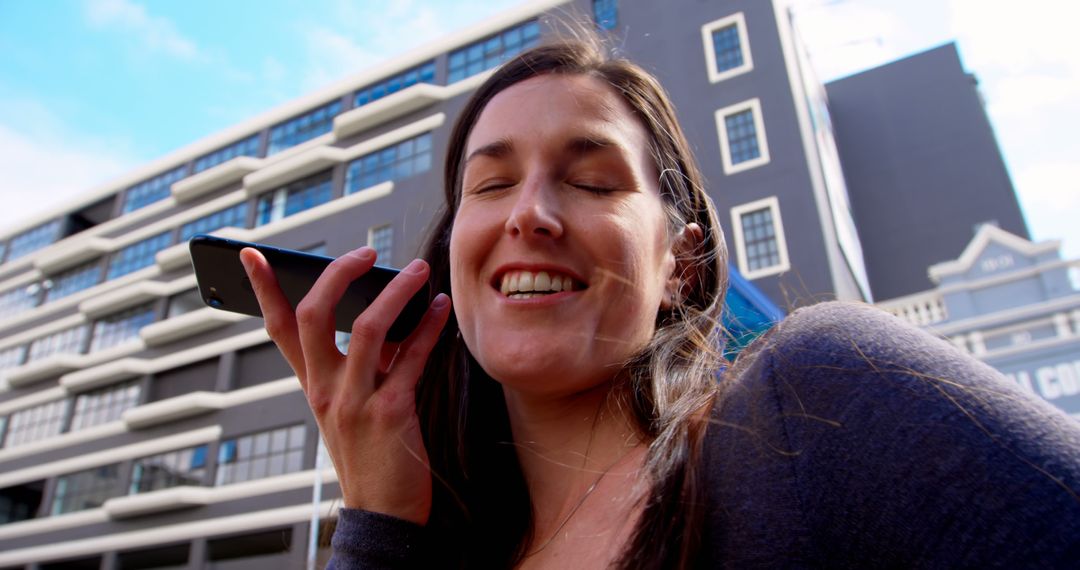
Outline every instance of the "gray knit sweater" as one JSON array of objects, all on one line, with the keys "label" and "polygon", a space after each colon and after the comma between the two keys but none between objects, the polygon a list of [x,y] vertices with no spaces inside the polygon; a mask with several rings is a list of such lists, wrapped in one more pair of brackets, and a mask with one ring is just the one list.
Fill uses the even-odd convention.
[{"label": "gray knit sweater", "polygon": [[[854,304],[828,303],[797,311],[750,347],[723,377],[723,390],[707,434],[703,458],[707,472],[709,509],[697,566],[735,568],[1080,568],[1080,423],[1007,381],[998,373],[947,344],[874,308]],[[343,508],[334,537],[333,569],[439,567],[439,555],[424,546],[427,529],[395,518]]]}]

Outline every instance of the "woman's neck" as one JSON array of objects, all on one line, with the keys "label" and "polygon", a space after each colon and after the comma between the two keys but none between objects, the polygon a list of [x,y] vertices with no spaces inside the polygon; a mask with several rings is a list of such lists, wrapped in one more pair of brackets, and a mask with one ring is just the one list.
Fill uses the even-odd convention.
[{"label": "woman's neck", "polygon": [[534,508],[535,541],[544,541],[581,508],[587,508],[585,502],[603,478],[624,479],[639,468],[645,443],[627,407],[621,404],[611,384],[607,383],[584,392],[565,397],[552,398],[523,394],[504,388],[514,441]]}]

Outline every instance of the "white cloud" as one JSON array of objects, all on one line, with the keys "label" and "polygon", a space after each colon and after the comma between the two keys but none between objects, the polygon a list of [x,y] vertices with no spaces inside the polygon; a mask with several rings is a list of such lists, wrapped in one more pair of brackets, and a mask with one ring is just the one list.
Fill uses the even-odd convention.
[{"label": "white cloud", "polygon": [[1075,56],[1075,22],[1080,20],[1080,3],[1055,0],[1029,0],[1020,8],[1013,1],[993,0],[952,0],[949,5],[952,31],[957,38],[967,67],[976,73],[1001,145],[1012,167],[1014,182],[1032,234],[1036,239],[1062,239],[1066,257],[1080,257],[1080,227],[1075,223],[1080,211],[1080,146],[1075,135],[1080,129],[1080,116],[1074,103],[1080,98],[1080,59]]},{"label": "white cloud", "polygon": [[0,232],[6,232],[16,225],[87,191],[132,168],[140,162],[127,149],[127,145],[121,142],[92,139],[65,131],[64,124],[39,104],[30,101],[6,100],[0,102],[6,108],[20,110],[25,117],[17,126],[8,121],[0,125],[0,173],[0,201],[4,206],[0,211]]},{"label": "white cloud", "polygon": [[198,49],[195,43],[181,34],[170,20],[159,16],[150,15],[144,6],[125,0],[88,0],[85,4],[87,20],[96,27],[103,28],[111,27],[123,30],[134,34],[144,47],[154,51],[160,51],[182,59],[195,59],[198,55]]},{"label": "white cloud", "polygon": [[879,65],[901,56],[901,48],[894,38],[908,34],[903,22],[894,11],[861,3],[819,4],[804,1],[796,4],[797,19],[800,33],[811,49],[811,56],[815,70],[822,81],[847,75]]}]

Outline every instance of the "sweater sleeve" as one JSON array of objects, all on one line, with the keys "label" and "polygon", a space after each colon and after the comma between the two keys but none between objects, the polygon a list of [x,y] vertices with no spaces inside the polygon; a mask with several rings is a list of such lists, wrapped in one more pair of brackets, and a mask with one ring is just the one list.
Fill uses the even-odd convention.
[{"label": "sweater sleeve", "polygon": [[[727,392],[730,417],[721,416],[721,425],[741,427],[726,436],[753,440],[756,453],[740,471],[750,472],[744,492],[761,491],[764,473],[775,478],[764,508],[747,510],[765,521],[780,519],[792,555],[815,567],[1064,567],[1080,558],[1080,422],[1004,379],[1000,374],[945,342],[870,306],[830,302],[793,313],[731,370]],[[748,525],[770,524],[746,519]]]},{"label": "sweater sleeve", "polygon": [[425,560],[427,553],[425,528],[414,523],[379,513],[354,509],[343,508],[338,511],[337,525],[332,540],[333,554],[327,570],[396,570],[426,567]]}]

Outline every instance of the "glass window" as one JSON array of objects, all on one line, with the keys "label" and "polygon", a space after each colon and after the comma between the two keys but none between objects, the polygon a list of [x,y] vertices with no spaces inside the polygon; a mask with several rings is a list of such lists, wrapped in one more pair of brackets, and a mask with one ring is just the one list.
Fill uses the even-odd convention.
[{"label": "glass window", "polygon": [[299,424],[228,440],[222,442],[219,450],[218,465],[215,484],[219,486],[296,472],[303,468],[303,455],[305,446],[306,430],[304,424]]},{"label": "glass window", "polygon": [[93,332],[89,349],[91,353],[106,349],[120,344],[137,336],[140,329],[155,320],[154,302],[142,305],[113,314],[98,320],[94,323]]},{"label": "glass window", "polygon": [[8,427],[4,442],[4,447],[10,448],[55,436],[61,433],[68,409],[68,399],[61,399],[15,412],[10,417]]},{"label": "glass window", "polygon": [[139,459],[134,463],[132,479],[129,494],[142,493],[179,486],[200,486],[204,484],[206,474],[208,446],[204,445],[173,451]]},{"label": "glass window", "polygon": [[2,370],[16,367],[22,364],[26,354],[26,345],[20,345],[0,350],[0,370]]},{"label": "glass window", "polygon": [[226,227],[246,228],[247,202],[242,202],[235,205],[213,213],[185,224],[180,228],[180,242],[188,241],[195,234],[208,233]]},{"label": "glass window", "polygon": [[26,231],[11,238],[10,242],[7,261],[13,261],[33,252],[43,248],[61,239],[64,223],[64,219],[57,219]]},{"label": "glass window", "polygon": [[354,107],[359,107],[409,87],[418,83],[434,83],[435,77],[435,64],[433,60],[424,64],[357,91],[354,98]]},{"label": "glass window", "polygon": [[239,156],[258,156],[259,150],[259,134],[255,134],[247,138],[236,142],[210,153],[196,159],[194,165],[194,173],[198,173],[228,161]]},{"label": "glass window", "polygon": [[738,25],[734,23],[712,31],[712,41],[715,58],[715,64],[717,72],[723,72],[740,67],[744,64],[743,54]]},{"label": "glass window", "polygon": [[617,0],[593,0],[593,11],[595,20],[599,28],[605,30],[613,30],[617,25]]},{"label": "glass window", "polygon": [[431,133],[426,133],[413,138],[358,158],[349,164],[346,176],[345,191],[347,195],[388,180],[400,180],[430,170],[432,162],[431,150]]},{"label": "glass window", "polygon": [[120,419],[124,411],[139,405],[140,387],[139,381],[131,381],[80,394],[75,399],[74,408],[71,426],[69,431],[73,431],[115,421]]},{"label": "glass window", "polygon": [[51,278],[51,286],[46,290],[45,302],[54,301],[82,290],[87,289],[101,282],[103,272],[100,258],[89,262],[70,269]]},{"label": "glass window", "polygon": [[330,170],[288,185],[260,196],[257,202],[256,220],[254,225],[261,226],[292,215],[330,201],[332,194],[332,183]]},{"label": "glass window", "polygon": [[123,495],[119,463],[86,470],[57,478],[56,490],[51,513],[55,515],[100,507],[106,500]]},{"label": "glass window", "polygon": [[188,290],[184,292],[173,296],[169,298],[166,318],[172,318],[197,310],[202,309],[205,305],[197,288]]},{"label": "glass window", "polygon": [[392,225],[384,225],[378,227],[370,228],[368,235],[368,245],[376,250],[377,254],[377,261],[382,265],[390,265],[392,261],[393,247],[393,229]]},{"label": "glass window", "polygon": [[37,283],[33,283],[29,285],[23,285],[16,288],[0,294],[0,318],[8,318],[29,310],[39,305],[41,297],[40,292],[42,287]]},{"label": "glass window", "polygon": [[735,165],[755,159],[760,158],[761,154],[755,122],[753,109],[749,109],[734,113],[725,117],[724,121],[726,131],[731,164]]},{"label": "glass window", "polygon": [[126,191],[124,200],[123,213],[128,213],[163,199],[169,196],[172,184],[186,177],[186,165],[184,165],[133,186]]},{"label": "glass window", "polygon": [[741,214],[740,220],[742,227],[743,241],[746,252],[746,265],[751,272],[780,265],[781,261],[771,208],[766,207],[761,209]]},{"label": "glass window", "polygon": [[27,362],[38,360],[57,354],[77,354],[82,352],[82,347],[88,331],[88,325],[81,325],[67,329],[33,340],[30,345]]},{"label": "glass window", "polygon": [[266,155],[271,155],[316,137],[332,130],[333,118],[342,111],[341,100],[335,100],[321,107],[277,125],[271,129],[269,147]]},{"label": "glass window", "polygon": [[513,27],[500,33],[451,52],[449,58],[448,83],[452,83],[497,66],[521,52],[539,43],[540,31],[538,21],[533,20]]},{"label": "glass window", "polygon": [[151,265],[155,262],[156,253],[172,245],[172,235],[170,230],[127,246],[112,256],[108,268],[107,279],[114,279]]}]

